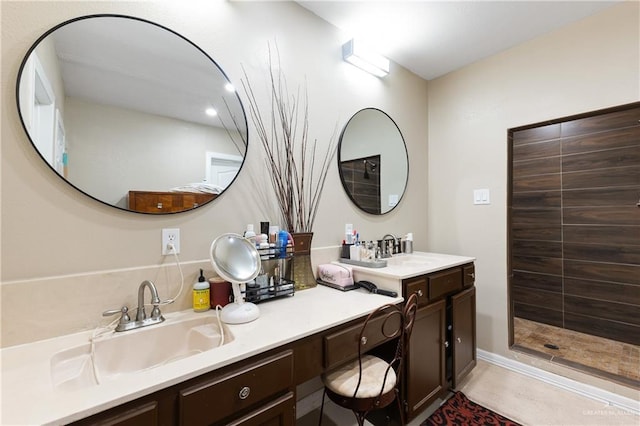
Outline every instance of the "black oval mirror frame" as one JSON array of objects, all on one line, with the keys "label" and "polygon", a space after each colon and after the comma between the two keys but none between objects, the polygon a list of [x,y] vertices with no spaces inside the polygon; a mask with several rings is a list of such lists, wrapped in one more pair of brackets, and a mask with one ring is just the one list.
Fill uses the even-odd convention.
[{"label": "black oval mirror frame", "polygon": [[347,194],[354,204],[364,212],[377,215],[386,214],[395,208],[403,197],[408,180],[408,156],[405,141],[395,121],[382,110],[375,108],[365,108],[354,114],[344,127],[340,136],[338,151],[338,167],[342,184]]},{"label": "black oval mirror frame", "polygon": [[[239,96],[234,90],[227,93],[221,88],[231,84],[227,76],[217,63],[200,48],[188,39],[172,30],[158,24],[136,17],[112,14],[99,14],[79,17],[60,23],[40,36],[27,52],[19,70],[16,88],[16,98],[20,120],[31,143],[45,163],[64,181],[82,193],[102,203],[122,210],[140,212],[127,206],[127,190],[138,190],[146,192],[171,192],[177,195],[184,195],[185,203],[195,197],[206,200],[201,203],[187,204],[166,213],[177,213],[190,210],[208,203],[225,191],[233,184],[244,162],[248,139],[248,132],[246,115]],[[120,73],[123,77],[123,86],[132,82],[126,77],[138,78],[137,84],[121,88],[95,83],[91,84],[99,91],[106,92],[122,90],[123,98],[131,94],[132,88],[148,88],[147,95],[135,96],[131,99],[140,99],[153,96],[154,92],[162,96],[175,95],[163,102],[154,103],[174,108],[183,101],[186,107],[199,108],[202,113],[206,105],[211,106],[214,101],[218,111],[217,122],[211,125],[212,119],[196,117],[193,111],[190,117],[174,115],[167,119],[160,110],[141,113],[153,116],[148,122],[174,121],[188,129],[192,141],[194,133],[202,132],[197,146],[191,146],[193,152],[183,149],[190,147],[183,138],[176,138],[174,150],[180,149],[179,153],[167,151],[166,155],[176,162],[191,160],[184,169],[192,168],[204,173],[199,175],[208,178],[210,172],[204,170],[205,161],[220,161],[221,167],[222,171],[214,176],[221,176],[221,183],[211,184],[203,183],[202,179],[186,177],[189,173],[184,171],[174,182],[164,179],[163,175],[149,176],[146,170],[154,170],[153,167],[148,168],[146,163],[160,163],[163,159],[146,161],[157,147],[148,145],[138,149],[144,156],[135,163],[130,154],[124,151],[119,152],[113,145],[100,147],[100,153],[89,154],[67,155],[64,139],[73,139],[77,149],[78,140],[100,140],[101,134],[88,137],[86,133],[81,134],[77,124],[75,136],[65,128],[63,123],[75,121],[68,117],[63,121],[62,109],[52,101],[47,105],[48,85],[55,87],[60,80],[65,87],[63,66],[66,72],[75,71],[82,66],[86,68],[93,67],[103,69],[97,71]],[[89,30],[93,30],[90,26],[113,26],[116,22],[133,31],[161,38],[137,49],[139,55],[121,56],[136,59],[135,63],[110,63],[105,57],[110,51],[108,42],[97,33],[92,35],[99,47],[90,53],[94,53],[90,58],[73,57],[66,51],[68,62],[58,63],[61,75],[52,77],[53,82],[43,85],[38,74],[43,68],[36,52],[40,45],[49,50],[63,30],[82,24]],[[50,111],[52,135],[43,143],[32,136],[39,134],[33,130],[33,108],[40,108],[44,105]],[[148,53],[161,59],[163,53],[175,55],[174,62],[158,67],[151,63],[146,70],[135,68],[153,60],[141,55]],[[142,183],[124,182],[120,185],[119,179],[128,174],[122,171],[127,163],[141,175],[145,175],[146,179]],[[109,38],[114,38],[130,47],[136,41],[145,37],[133,37],[126,41],[118,29],[110,27]],[[161,84],[170,84],[176,87],[151,89],[145,86],[152,79],[162,80]],[[114,192],[104,196],[103,183],[121,186]],[[191,87],[188,80],[206,81],[206,87]],[[72,48],[76,48],[87,41],[82,37],[75,36]],[[120,111],[120,115],[128,115],[124,111],[141,111],[139,104]],[[128,146],[135,145],[134,141],[145,140],[134,136],[124,141]],[[182,81],[176,74],[180,69],[191,74]],[[149,134],[166,132],[166,130],[152,127],[147,128]],[[103,123],[98,126],[102,132],[111,127],[119,127]],[[70,74],[67,79],[75,82],[79,81],[78,74]],[[81,157],[89,158],[88,164],[82,165],[77,163]],[[232,160],[231,172],[223,168]],[[163,188],[144,188],[157,183]],[[204,93],[208,97],[207,101],[202,99],[197,95]],[[217,142],[211,145],[210,135],[214,135]],[[220,96],[211,101],[213,91]],[[136,72],[149,74],[147,75],[132,75]],[[50,61],[51,57],[45,57],[42,62]],[[167,168],[165,163],[162,171],[165,175]],[[76,118],[75,123],[80,122],[83,118]],[[65,96],[65,107],[68,102],[68,96]],[[179,85],[183,92],[176,92]],[[115,50],[126,50],[121,46]],[[115,157],[107,158],[112,152]],[[121,107],[107,107],[114,110]],[[215,160],[209,158],[214,153]],[[73,61],[75,68],[69,65]],[[171,77],[163,74],[172,73]],[[174,81],[166,82],[172,77]],[[142,77],[150,77],[146,81]],[[109,170],[108,166],[116,166]],[[106,108],[101,103],[100,108]],[[84,131],[91,126],[85,126]],[[72,166],[75,172],[70,172]],[[98,174],[104,169],[104,174]],[[30,84],[24,84],[28,80]],[[205,194],[204,198],[199,196]]]}]

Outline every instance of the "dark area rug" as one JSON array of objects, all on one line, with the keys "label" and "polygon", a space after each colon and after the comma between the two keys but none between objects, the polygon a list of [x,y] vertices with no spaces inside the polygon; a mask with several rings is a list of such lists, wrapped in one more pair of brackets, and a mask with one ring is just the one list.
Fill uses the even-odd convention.
[{"label": "dark area rug", "polygon": [[489,425],[512,426],[522,426],[518,423],[514,422],[507,418],[470,400],[461,392],[457,392],[438,408],[421,426],[457,425],[472,426],[485,426]]}]

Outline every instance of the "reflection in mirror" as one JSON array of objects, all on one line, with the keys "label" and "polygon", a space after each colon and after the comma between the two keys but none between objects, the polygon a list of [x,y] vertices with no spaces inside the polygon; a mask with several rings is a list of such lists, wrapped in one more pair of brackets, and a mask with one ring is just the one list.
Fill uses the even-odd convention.
[{"label": "reflection in mirror", "polygon": [[356,113],[345,126],[340,137],[338,156],[340,176],[344,188],[352,201],[363,211],[373,214],[383,214],[392,210],[400,201],[405,191],[408,177],[408,158],[405,142],[401,133],[395,122],[383,111],[373,108],[366,108]]},{"label": "reflection in mirror", "polygon": [[192,209],[212,200],[233,182],[243,162],[247,146],[247,122],[240,99],[222,70],[211,58],[189,40],[164,27],[141,19],[117,15],[93,15],[70,20],[53,28],[40,37],[28,52],[20,68],[17,91],[18,109],[26,132],[39,154],[56,173],[77,189],[97,200],[118,208],[145,213],[170,213]]}]

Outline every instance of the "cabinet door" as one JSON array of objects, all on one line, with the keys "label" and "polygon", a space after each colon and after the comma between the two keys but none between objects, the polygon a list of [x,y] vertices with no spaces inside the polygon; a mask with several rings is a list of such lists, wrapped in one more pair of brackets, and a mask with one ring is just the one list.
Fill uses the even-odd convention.
[{"label": "cabinet door", "polygon": [[295,400],[293,392],[290,392],[271,402],[264,405],[250,413],[228,424],[230,426],[295,426]]},{"label": "cabinet door", "polygon": [[418,309],[410,341],[409,348],[406,358],[405,377],[406,394],[405,398],[407,414],[409,420],[428,406],[445,387],[445,311],[446,307],[445,300],[437,302]]},{"label": "cabinet door", "polygon": [[452,297],[453,356],[453,379],[452,385],[455,389],[458,383],[476,366],[476,300],[475,296],[476,292],[475,287],[470,288]]},{"label": "cabinet door", "polygon": [[143,425],[152,426],[158,424],[158,404],[155,400],[140,404],[127,404],[121,407],[114,408],[74,423],[73,424],[78,426],[85,425],[116,426],[134,426]]}]

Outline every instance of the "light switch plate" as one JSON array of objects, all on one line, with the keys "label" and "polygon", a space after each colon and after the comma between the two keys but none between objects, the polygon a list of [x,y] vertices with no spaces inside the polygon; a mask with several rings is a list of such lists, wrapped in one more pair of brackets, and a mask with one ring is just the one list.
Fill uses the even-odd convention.
[{"label": "light switch plate", "polygon": [[488,189],[475,189],[473,192],[473,204],[476,205],[486,205],[490,204],[490,190]]}]

